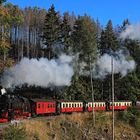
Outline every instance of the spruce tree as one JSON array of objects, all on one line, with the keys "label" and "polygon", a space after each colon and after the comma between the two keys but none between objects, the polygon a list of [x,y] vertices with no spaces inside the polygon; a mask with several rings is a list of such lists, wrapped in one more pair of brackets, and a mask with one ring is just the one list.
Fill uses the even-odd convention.
[{"label": "spruce tree", "polygon": [[[76,71],[74,76],[73,78],[72,85],[75,85],[81,89],[81,91],[74,86],[73,86],[69,89],[71,94],[71,90],[73,93],[77,93],[74,95],[78,97],[74,97],[76,98],[81,96],[82,97],[86,97],[87,93],[84,91],[89,91],[90,94],[91,92],[91,88],[88,83],[88,86],[84,86],[82,85],[86,85],[87,81],[91,81],[89,80],[90,76],[90,66],[92,62],[92,65],[97,56],[97,49],[96,32],[97,34],[96,26],[95,22],[88,16],[86,15],[81,17],[79,16],[75,23],[74,28],[73,34],[72,34],[73,50],[74,52],[79,54],[79,58],[76,63],[75,71]],[[88,80],[82,80],[81,82],[81,78],[85,79],[84,78],[80,76],[79,72],[81,69],[80,64],[85,64],[83,68],[83,72],[88,74]],[[90,96],[89,97],[90,99]]]},{"label": "spruce tree", "polygon": [[110,53],[112,51],[116,51],[118,48],[118,41],[116,36],[113,30],[112,23],[112,22],[113,21],[109,20],[106,27],[104,31],[102,31],[101,36],[100,50],[101,54],[108,53]]},{"label": "spruce tree", "polygon": [[79,17],[76,21],[74,26],[74,30],[72,38],[73,38],[73,43],[74,51],[78,52],[79,54],[79,51],[81,55],[84,60],[89,61],[90,57],[93,61],[96,57],[97,50],[96,31],[96,26],[95,22],[88,16],[86,15],[82,17]]},{"label": "spruce tree", "polygon": [[70,25],[69,18],[69,14],[67,13],[65,13],[63,18],[63,22],[61,28],[62,26],[62,42],[64,46],[64,51],[67,53],[68,52],[71,45],[71,35],[72,31]]},{"label": "spruce tree", "polygon": [[44,26],[43,37],[44,43],[47,47],[47,49],[49,53],[48,59],[49,57],[49,60],[52,56],[51,55],[53,47],[61,42],[61,23],[59,13],[55,11],[55,8],[53,4],[50,9],[48,11],[46,15]]}]

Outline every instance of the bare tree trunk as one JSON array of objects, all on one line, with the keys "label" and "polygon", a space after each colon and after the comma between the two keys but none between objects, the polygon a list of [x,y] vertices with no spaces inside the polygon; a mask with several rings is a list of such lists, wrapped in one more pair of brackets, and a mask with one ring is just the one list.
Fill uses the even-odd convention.
[{"label": "bare tree trunk", "polygon": [[30,44],[30,27],[28,25],[27,30],[27,34],[26,32],[27,36],[27,42],[26,46],[27,44],[26,48],[27,46],[26,54],[29,59],[29,54],[30,50],[29,52]]},{"label": "bare tree trunk", "polygon": [[[4,25],[2,25],[2,41],[5,41],[4,34],[5,30],[4,32]],[[4,49],[3,52],[3,59],[5,65],[6,57],[6,53]],[[5,66],[4,65],[4,67],[5,67]]]},{"label": "bare tree trunk", "polygon": [[24,41],[24,33],[23,35],[24,29],[22,27],[22,31],[21,44],[21,51],[20,56],[22,60],[23,57],[23,53]]}]

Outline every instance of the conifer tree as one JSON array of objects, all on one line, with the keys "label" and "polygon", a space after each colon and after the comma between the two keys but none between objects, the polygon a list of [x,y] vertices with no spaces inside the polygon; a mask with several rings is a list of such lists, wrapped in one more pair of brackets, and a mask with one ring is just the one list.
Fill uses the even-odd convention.
[{"label": "conifer tree", "polygon": [[70,26],[69,17],[69,13],[65,13],[63,18],[63,22],[61,26],[62,28],[62,42],[64,46],[64,51],[67,52],[68,52],[69,48],[71,45],[71,35],[72,31]]},{"label": "conifer tree", "polygon": [[96,58],[97,49],[96,34],[96,26],[95,22],[88,16],[86,15],[82,17],[80,17],[78,18],[75,23],[74,28],[73,37],[74,51],[78,52],[79,54],[79,51],[82,57],[83,58],[87,61],[89,61],[89,57],[93,59],[92,60]]},{"label": "conifer tree", "polygon": [[43,37],[44,43],[46,46],[49,53],[48,59],[49,58],[50,60],[52,51],[54,45],[56,45],[60,43],[61,41],[61,23],[59,13],[55,11],[55,8],[53,4],[50,9],[48,11],[46,15],[44,26]]},{"label": "conifer tree", "polygon": [[101,54],[108,53],[110,53],[110,51],[116,51],[118,48],[118,41],[116,36],[115,35],[114,30],[113,32],[112,22],[113,21],[109,20],[106,27],[104,31],[102,31],[101,36],[100,50]]}]

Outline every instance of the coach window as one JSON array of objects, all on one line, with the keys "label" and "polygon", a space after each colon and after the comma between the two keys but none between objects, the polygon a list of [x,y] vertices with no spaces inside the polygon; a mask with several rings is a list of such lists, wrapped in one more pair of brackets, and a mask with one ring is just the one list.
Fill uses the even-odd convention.
[{"label": "coach window", "polygon": [[68,104],[66,104],[66,109],[68,106]]},{"label": "coach window", "polygon": [[73,104],[74,109],[75,108],[75,104]]},{"label": "coach window", "polygon": [[65,104],[63,104],[63,108],[65,108]]},{"label": "coach window", "polygon": [[38,104],[38,108],[40,108],[40,104]]}]

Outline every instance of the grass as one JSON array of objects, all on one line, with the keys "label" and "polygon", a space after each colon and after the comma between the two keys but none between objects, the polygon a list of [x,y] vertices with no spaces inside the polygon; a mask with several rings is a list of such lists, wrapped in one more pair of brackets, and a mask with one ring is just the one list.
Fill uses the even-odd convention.
[{"label": "grass", "polygon": [[[95,128],[93,125],[93,120],[92,113],[74,113],[71,115],[61,115],[57,116],[52,119],[41,118],[33,120],[27,120],[20,124],[20,127],[26,128],[25,129],[27,135],[26,139],[29,140],[95,140],[93,139],[99,140],[103,139],[108,140],[112,139],[111,133],[112,131],[112,122],[111,117],[112,119],[112,113],[110,112],[104,113],[106,112],[96,112],[96,119]],[[126,123],[123,122],[119,120],[115,120],[115,138],[118,140],[140,140],[140,137],[137,136],[137,132],[135,128]]]}]

